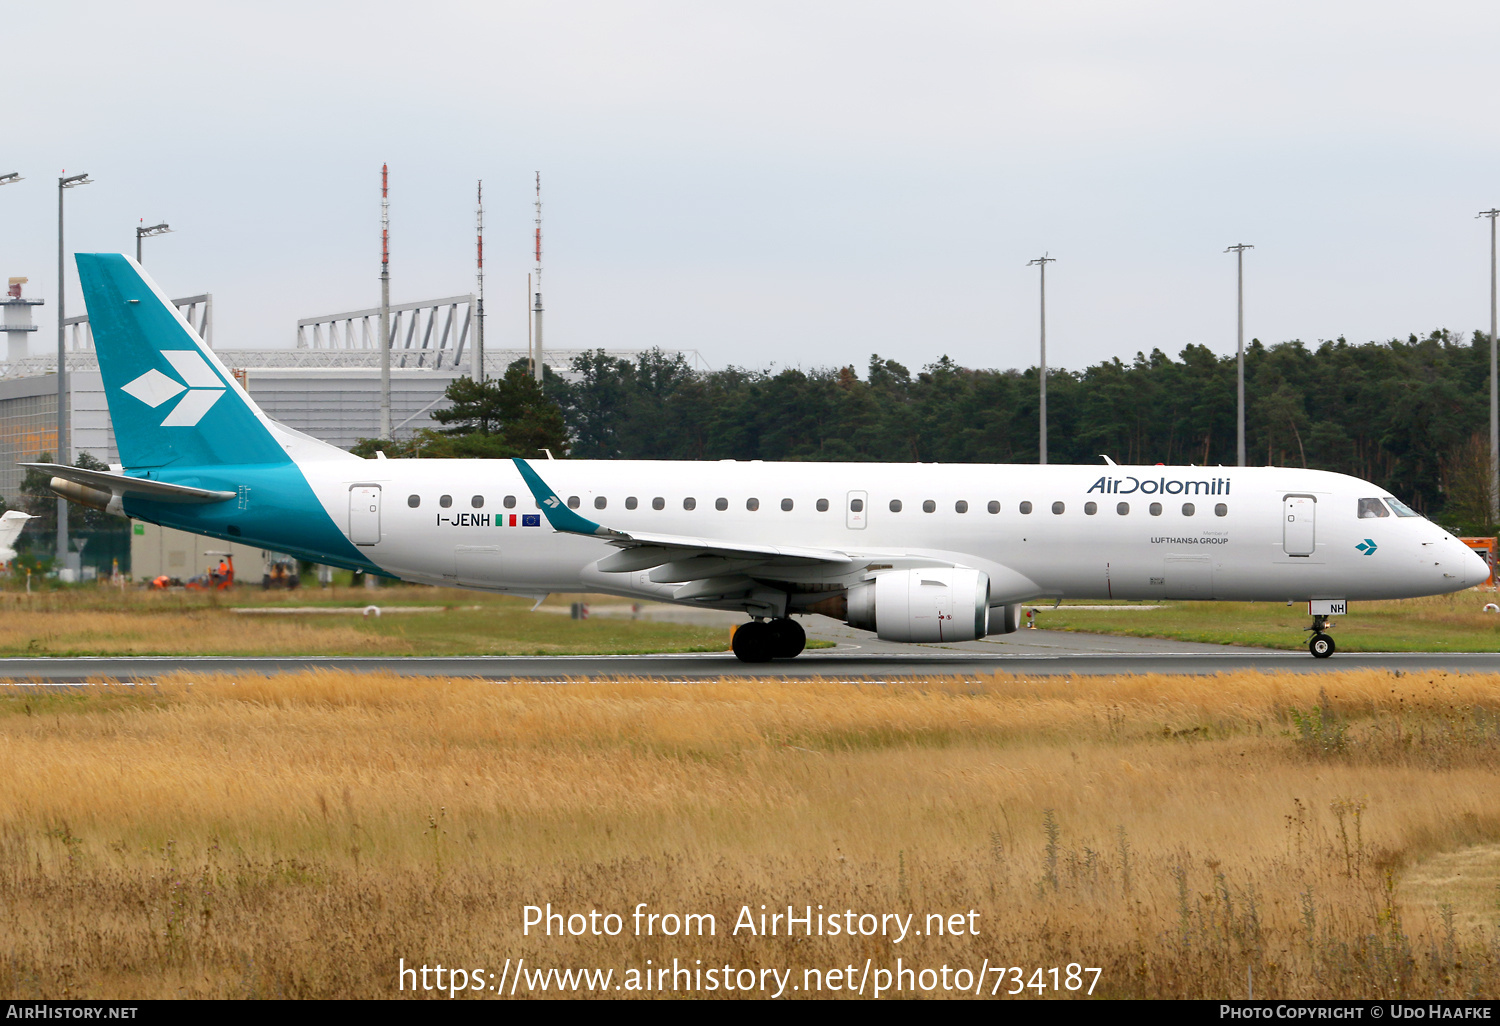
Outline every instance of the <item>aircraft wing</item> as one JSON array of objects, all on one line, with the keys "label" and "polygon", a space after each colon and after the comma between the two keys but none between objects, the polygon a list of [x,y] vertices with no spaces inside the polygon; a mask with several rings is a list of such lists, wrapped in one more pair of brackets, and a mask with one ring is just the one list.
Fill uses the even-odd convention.
[{"label": "aircraft wing", "polygon": [[591,521],[568,507],[524,459],[517,458],[513,461],[555,531],[597,537],[623,550],[601,560],[597,568],[605,572],[629,572],[658,567],[651,579],[661,582],[697,580],[769,564],[782,567],[805,566],[853,567],[855,563],[868,561],[868,555],[855,556],[833,549],[747,543],[656,533],[619,531]]},{"label": "aircraft wing", "polygon": [[11,545],[32,516],[17,510],[9,510],[0,515],[0,562],[6,562],[15,557],[15,553]]},{"label": "aircraft wing", "polygon": [[56,477],[117,497],[132,497],[170,503],[215,503],[235,498],[236,492],[203,489],[132,477],[121,474],[48,463],[19,463],[18,466],[48,472]]}]

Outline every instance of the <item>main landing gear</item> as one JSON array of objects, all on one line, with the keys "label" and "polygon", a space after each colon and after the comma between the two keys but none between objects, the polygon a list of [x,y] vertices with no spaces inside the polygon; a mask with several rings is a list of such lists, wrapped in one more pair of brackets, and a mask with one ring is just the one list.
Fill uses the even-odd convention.
[{"label": "main landing gear", "polygon": [[755,620],[739,625],[732,638],[732,651],[741,661],[749,663],[765,663],[777,658],[794,658],[804,650],[806,642],[805,632],[801,625],[788,617],[765,621]]},{"label": "main landing gear", "polygon": [[1336,648],[1333,638],[1324,632],[1329,628],[1329,620],[1328,616],[1314,615],[1312,626],[1304,629],[1313,633],[1309,643],[1309,650],[1314,657],[1322,659],[1330,657],[1334,652]]}]

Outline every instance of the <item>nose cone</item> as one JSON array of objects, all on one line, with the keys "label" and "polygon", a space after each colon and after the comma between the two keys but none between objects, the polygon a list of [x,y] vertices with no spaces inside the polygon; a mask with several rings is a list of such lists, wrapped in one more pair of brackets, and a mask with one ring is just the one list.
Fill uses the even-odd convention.
[{"label": "nose cone", "polygon": [[1460,542],[1466,552],[1468,558],[1460,563],[1464,569],[1465,586],[1472,587],[1484,584],[1489,578],[1491,574],[1491,569],[1487,558],[1481,551],[1472,549]]}]

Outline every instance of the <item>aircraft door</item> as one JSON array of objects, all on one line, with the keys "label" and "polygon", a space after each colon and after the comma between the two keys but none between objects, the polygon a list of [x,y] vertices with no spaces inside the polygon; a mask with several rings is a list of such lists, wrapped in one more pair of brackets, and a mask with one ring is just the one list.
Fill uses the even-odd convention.
[{"label": "aircraft door", "polygon": [[1291,556],[1312,556],[1315,549],[1315,523],[1316,499],[1309,495],[1288,495],[1284,497],[1283,522],[1283,533],[1284,551]]},{"label": "aircraft door", "polygon": [[381,539],[381,487],[377,485],[355,485],[350,487],[349,500],[349,537],[356,545],[367,546],[379,543]]},{"label": "aircraft door", "polygon": [[866,491],[850,491],[847,496],[846,509],[846,526],[850,529],[862,529],[866,526],[868,515],[868,497]]}]

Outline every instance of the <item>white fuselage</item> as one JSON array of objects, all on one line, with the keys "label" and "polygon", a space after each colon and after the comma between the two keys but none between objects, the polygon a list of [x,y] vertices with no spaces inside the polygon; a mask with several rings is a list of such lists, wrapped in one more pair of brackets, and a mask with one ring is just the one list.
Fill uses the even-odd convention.
[{"label": "white fuselage", "polygon": [[[1416,515],[1360,519],[1358,501],[1388,494],[1373,484],[1335,473],[1279,468],[599,461],[563,460],[534,463],[552,490],[589,519],[616,530],[837,550],[862,561],[857,568],[810,568],[777,574],[775,579],[812,596],[911,557],[979,569],[989,576],[991,605],[1043,598],[1115,599],[1372,600],[1445,593],[1481,583],[1489,572],[1482,559],[1443,529]],[[376,566],[404,580],[530,594],[586,590],[672,602],[684,585],[653,581],[648,571],[605,573],[594,564],[618,550],[601,538],[554,532],[547,524],[520,526],[540,508],[509,460],[335,460],[299,462],[326,512]],[[702,603],[738,609],[736,601]]]}]

